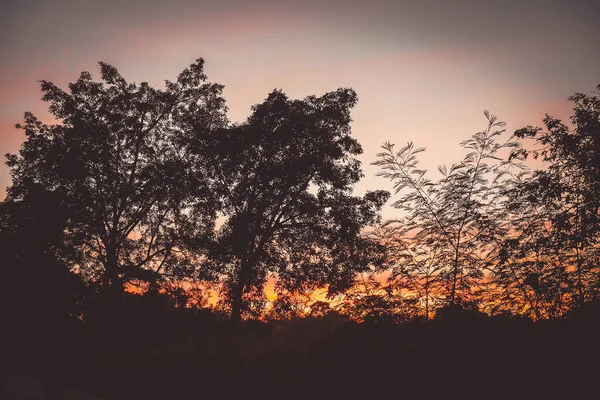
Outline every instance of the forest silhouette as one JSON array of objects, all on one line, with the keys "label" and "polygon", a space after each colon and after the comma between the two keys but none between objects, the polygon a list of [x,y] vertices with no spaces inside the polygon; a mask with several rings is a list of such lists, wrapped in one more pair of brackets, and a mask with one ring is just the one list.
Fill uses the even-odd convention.
[{"label": "forest silhouette", "polygon": [[[160,89],[125,81],[115,67],[100,62],[100,81],[86,71],[65,90],[41,80],[42,97],[56,121],[48,125],[28,112],[19,127],[26,135],[19,153],[6,155],[12,183],[0,205],[0,257],[3,273],[0,303],[3,329],[0,364],[5,399],[62,398],[166,399],[240,396],[370,398],[379,395],[407,396],[550,397],[564,395],[576,399],[593,388],[600,347],[600,86],[588,94],[574,93],[572,119],[566,123],[547,115],[541,127],[529,126],[507,135],[504,122],[486,111],[483,129],[461,142],[464,158],[433,173],[419,168],[419,154],[425,150],[410,142],[400,147],[385,142],[374,163],[393,186],[393,194],[380,189],[357,197],[352,188],[364,177],[358,159],[363,149],[351,133],[351,112],[359,97],[350,87],[298,100],[274,89],[241,124],[228,121],[223,86],[209,81],[200,58]],[[389,201],[404,217],[382,221],[381,208]],[[530,168],[530,159],[543,160],[544,169]],[[23,385],[14,382],[24,375],[32,379]],[[264,290],[269,282],[274,288],[271,296]],[[38,395],[25,391],[39,385]]]}]

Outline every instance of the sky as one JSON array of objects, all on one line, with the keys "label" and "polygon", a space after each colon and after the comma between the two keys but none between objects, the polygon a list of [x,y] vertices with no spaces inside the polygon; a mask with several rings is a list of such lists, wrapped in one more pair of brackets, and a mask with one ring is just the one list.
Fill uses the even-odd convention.
[{"label": "sky", "polygon": [[[360,99],[353,113],[353,134],[365,149],[361,159],[365,176],[355,189],[357,194],[376,189],[391,190],[391,183],[376,175],[378,168],[371,165],[384,142],[389,141],[400,147],[410,141],[427,148],[420,165],[430,170],[460,160],[464,154],[458,144],[486,126],[485,109],[507,122],[507,135],[526,125],[540,125],[545,112],[565,120],[571,114],[567,97],[576,92],[588,92],[600,84],[600,2],[589,0],[498,1],[306,0],[302,1],[242,0],[199,1],[183,0],[158,1],[154,0],[4,0],[0,5],[0,154],[17,152],[25,136],[13,126],[21,121],[26,110],[49,122],[46,104],[42,102],[39,80],[49,80],[62,87],[76,80],[82,70],[99,77],[98,60],[114,65],[128,81],[149,83],[162,88],[165,79],[175,79],[179,72],[202,56],[209,80],[223,84],[231,121],[245,121],[253,104],[262,102],[273,89],[281,89],[293,98],[317,95],[343,87],[353,87]],[[0,165],[0,200],[10,182],[8,169]],[[394,218],[397,212],[387,204],[383,218]]]}]

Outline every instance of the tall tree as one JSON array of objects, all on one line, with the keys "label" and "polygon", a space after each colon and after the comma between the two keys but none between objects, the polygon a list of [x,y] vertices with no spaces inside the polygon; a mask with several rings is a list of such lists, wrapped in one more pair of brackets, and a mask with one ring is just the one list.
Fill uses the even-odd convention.
[{"label": "tall tree", "polygon": [[421,286],[426,296],[424,301],[429,307],[430,284],[441,285],[441,297],[447,304],[454,305],[472,301],[474,284],[481,281],[487,268],[498,250],[498,243],[504,236],[508,228],[503,222],[503,210],[500,206],[510,177],[509,171],[520,162],[518,158],[501,159],[503,151],[513,152],[518,149],[518,143],[511,138],[504,142],[498,142],[497,138],[504,132],[504,124],[486,111],[487,127],[460,144],[469,152],[462,161],[449,167],[444,166],[438,167],[441,178],[435,181],[426,177],[426,170],[419,169],[417,156],[425,148],[416,148],[411,142],[396,152],[393,144],[386,143],[374,164],[381,167],[380,175],[393,181],[396,194],[404,192],[393,206],[406,212],[406,219],[387,222],[401,233],[400,245],[395,248],[396,265],[392,270],[392,280],[406,281]]},{"label": "tall tree", "polygon": [[536,171],[527,179],[517,186],[511,196],[514,201],[511,205],[515,235],[505,246],[505,261],[498,270],[498,275],[504,284],[515,286],[530,293],[529,303],[535,302],[546,317],[558,316],[574,306],[580,306],[587,302],[597,301],[600,295],[600,107],[600,85],[596,91],[589,94],[578,93],[568,98],[573,104],[573,113],[570,126],[547,114],[543,121],[546,129],[528,126],[515,132],[518,137],[534,141],[529,150],[521,150],[523,155],[541,159],[547,164],[545,169]]},{"label": "tall tree", "polygon": [[58,122],[52,125],[44,124],[30,113],[25,113],[25,125],[16,125],[25,131],[26,137],[18,155],[7,155],[13,183],[7,194],[7,201],[28,201],[40,191],[51,193],[68,215],[64,233],[79,237],[80,262],[70,266],[87,277],[102,282],[113,300],[121,299],[126,281],[139,278],[154,280],[162,273],[176,273],[180,268],[189,266],[189,258],[181,256],[180,252],[184,247],[183,232],[200,237],[208,235],[214,230],[215,200],[210,190],[203,159],[189,151],[191,143],[196,137],[226,124],[224,101],[221,96],[222,86],[208,82],[203,70],[204,60],[199,59],[180,73],[175,82],[166,81],[165,90],[154,89],[147,83],[128,83],[113,66],[100,62],[102,81],[94,81],[89,72],[83,72],[77,81],[70,84],[68,93],[50,82],[42,81],[43,100],[50,103],[49,109]]},{"label": "tall tree", "polygon": [[233,321],[239,323],[243,313],[260,293],[269,275],[277,277],[281,290],[306,292],[312,288],[327,286],[330,296],[351,286],[355,272],[363,270],[369,264],[373,242],[361,235],[361,229],[377,221],[379,211],[389,195],[383,191],[370,192],[362,197],[352,195],[353,186],[362,176],[360,162],[354,157],[362,152],[361,146],[350,134],[350,112],[358,99],[352,89],[340,89],[320,97],[310,96],[303,100],[291,100],[281,91],[273,91],[264,102],[253,107],[252,113],[246,122],[216,134],[198,151],[214,153],[212,172],[217,179],[218,191],[224,202],[223,223],[218,233],[215,259],[218,270],[225,278],[225,293]]}]

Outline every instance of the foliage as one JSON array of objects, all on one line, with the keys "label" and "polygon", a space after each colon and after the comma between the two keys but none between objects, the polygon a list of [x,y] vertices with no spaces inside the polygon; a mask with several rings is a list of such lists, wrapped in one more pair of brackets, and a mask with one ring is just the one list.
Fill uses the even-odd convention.
[{"label": "foliage", "polygon": [[66,222],[66,213],[60,202],[51,192],[37,192],[30,202],[18,201],[5,201],[0,204],[0,266],[2,273],[0,284],[0,311],[5,329],[5,343],[44,338],[52,338],[74,320],[81,317],[88,289],[79,277],[64,267],[64,263],[77,258],[63,232]]},{"label": "foliage", "polygon": [[[374,164],[380,167],[380,175],[392,181],[397,199],[392,205],[405,213],[404,217],[380,224],[380,211],[390,194],[382,190],[354,196],[354,186],[363,176],[358,157],[363,150],[351,133],[351,112],[357,101],[356,92],[347,88],[295,101],[277,89],[253,109],[245,123],[229,124],[221,86],[207,81],[201,58],[158,91],[146,83],[128,83],[113,66],[100,62],[101,80],[96,82],[87,71],[65,91],[45,80],[40,83],[55,122],[47,125],[28,112],[22,129],[27,137],[18,154],[6,155],[13,183],[0,207],[0,250],[6,282],[28,281],[31,295],[25,296],[18,286],[4,283],[2,304],[17,301],[21,311],[39,321],[30,331],[52,330],[52,321],[84,319],[82,310],[104,309],[108,315],[126,307],[126,289],[172,309],[207,308],[217,287],[221,305],[239,328],[242,318],[263,319],[268,302],[263,288],[268,279],[275,279],[277,296],[266,318],[281,321],[306,317],[323,318],[336,310],[356,321],[395,322],[428,319],[436,313],[453,316],[483,310],[492,314],[515,313],[536,319],[563,317],[600,301],[600,87],[589,95],[578,93],[568,98],[575,106],[570,125],[546,115],[544,129],[527,126],[502,143],[505,124],[486,111],[487,127],[459,145],[468,152],[459,163],[438,167],[439,177],[433,178],[418,166],[419,149],[410,142],[399,150],[387,142]],[[523,163],[529,157],[542,159],[547,168],[530,172]],[[325,289],[328,302],[313,301],[309,293]],[[7,319],[18,321],[18,311]],[[61,288],[58,296],[51,287]]]},{"label": "foliage", "polygon": [[421,311],[418,297],[406,292],[393,290],[391,285],[383,285],[380,278],[372,272],[368,274],[361,274],[351,289],[345,292],[342,297],[342,301],[334,308],[342,314],[348,316],[351,320],[355,321],[371,323],[396,323],[412,321],[418,318]]},{"label": "foliage", "polygon": [[384,270],[388,271],[387,286],[388,291],[401,295],[408,292],[412,298],[416,300],[416,311],[427,319],[431,317],[434,310],[444,304],[444,291],[443,282],[440,278],[438,265],[435,256],[435,250],[425,246],[419,247],[414,245],[408,226],[399,222],[388,222],[377,227],[371,232],[371,236],[385,248]]},{"label": "foliage", "polygon": [[[513,137],[502,143],[496,140],[504,131],[505,124],[485,111],[488,124],[486,128],[460,144],[468,152],[462,161],[449,166],[437,167],[441,177],[438,181],[428,178],[425,170],[419,169],[417,155],[426,149],[415,147],[412,142],[395,152],[393,144],[386,143],[374,164],[381,167],[380,175],[393,181],[396,194],[402,194],[392,205],[406,212],[406,218],[386,222],[382,235],[387,237],[388,261],[391,265],[391,280],[395,285],[402,284],[411,287],[420,294],[429,311],[430,300],[454,304],[472,301],[474,287],[485,278],[485,272],[498,250],[498,243],[509,229],[503,221],[504,212],[502,204],[505,198],[506,188],[512,180],[511,170],[521,167],[518,155],[519,146]],[[507,150],[512,155],[505,161],[502,156]]]},{"label": "foliage", "polygon": [[165,90],[154,89],[146,82],[139,84],[126,82],[114,67],[100,62],[102,82],[94,81],[90,73],[84,71],[76,82],[69,84],[69,91],[64,91],[50,82],[42,81],[43,100],[50,103],[49,110],[59,122],[52,125],[44,124],[30,113],[25,113],[25,125],[19,127],[25,131],[26,137],[18,155],[7,155],[13,184],[8,190],[7,200],[14,202],[32,201],[39,191],[49,192],[59,202],[68,216],[64,234],[78,241],[77,250],[81,257],[78,263],[68,265],[92,281],[102,281],[105,287],[111,287],[114,296],[122,297],[124,282],[134,279],[156,282],[163,275],[188,275],[194,257],[185,253],[185,237],[201,238],[212,234],[217,203],[209,189],[208,178],[201,160],[190,152],[190,143],[196,136],[225,124],[224,101],[220,96],[223,86],[206,82],[201,58],[178,75],[176,82],[167,81]]},{"label": "foliage", "polygon": [[534,142],[531,149],[521,151],[522,155],[542,159],[546,165],[545,169],[536,171],[517,185],[511,193],[510,211],[514,227],[514,236],[505,242],[501,262],[496,270],[498,281],[507,295],[512,295],[511,303],[524,303],[526,308],[535,311],[537,317],[559,317],[571,308],[598,300],[600,284],[599,254],[600,224],[600,85],[597,91],[589,95],[578,93],[568,98],[573,104],[573,114],[570,126],[548,115],[544,119],[545,129],[529,126],[515,132],[516,136]]},{"label": "foliage", "polygon": [[[272,302],[272,306],[268,311],[266,315],[267,319],[280,320],[292,320],[307,317],[312,310],[311,301],[311,294],[309,293],[304,294],[292,293],[285,291],[280,291]],[[318,312],[318,306],[314,309]],[[321,309],[326,310],[322,306]]]},{"label": "foliage", "polygon": [[224,298],[230,307],[233,320],[239,320],[247,305],[259,302],[267,276],[275,276],[280,287],[291,292],[302,292],[319,287],[327,287],[330,297],[350,287],[355,273],[365,269],[371,261],[376,244],[360,234],[363,228],[377,221],[378,212],[389,196],[385,191],[369,192],[362,197],[351,195],[352,187],[362,176],[359,161],[354,157],[362,152],[361,146],[350,134],[350,111],[358,99],[352,89],[340,89],[320,97],[310,96],[303,100],[291,100],[281,91],[273,91],[264,102],[253,107],[253,112],[245,123],[216,132],[197,148],[198,153],[214,154],[210,171],[216,178],[216,191],[223,200],[222,221],[211,256],[217,274],[224,277]]}]

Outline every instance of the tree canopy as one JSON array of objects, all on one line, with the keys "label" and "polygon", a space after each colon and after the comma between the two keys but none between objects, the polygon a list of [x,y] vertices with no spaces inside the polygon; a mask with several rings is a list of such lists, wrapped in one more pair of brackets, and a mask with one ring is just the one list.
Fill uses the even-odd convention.
[{"label": "tree canopy", "polygon": [[[273,90],[262,103],[254,105],[246,121],[233,124],[227,120],[223,86],[209,81],[200,58],[161,89],[126,81],[113,66],[101,62],[99,82],[86,71],[65,90],[42,80],[43,97],[56,121],[49,125],[27,112],[21,128],[27,136],[18,154],[6,155],[13,183],[0,207],[0,250],[11,279],[22,280],[30,273],[68,289],[56,305],[60,315],[81,316],[80,296],[91,293],[111,303],[111,312],[125,307],[126,291],[136,284],[140,293],[174,293],[183,308],[186,285],[190,292],[206,285],[217,289],[221,306],[238,325],[244,316],[266,315],[265,283],[272,279],[278,298],[272,302],[271,315],[308,315],[309,293],[321,288],[330,300],[341,294],[344,301],[335,307],[355,319],[402,321],[432,314],[447,306],[527,315],[537,319],[561,317],[571,309],[598,301],[600,290],[599,249],[600,221],[600,102],[598,92],[570,96],[575,111],[569,125],[546,115],[544,129],[527,126],[504,140],[505,124],[486,111],[487,126],[460,144],[467,154],[459,162],[439,168],[435,179],[417,164],[422,149],[409,142],[398,150],[387,142],[374,164],[381,168],[380,174],[392,181],[397,198],[392,205],[405,213],[405,217],[380,224],[380,210],[391,195],[382,189],[358,195],[353,190],[363,175],[358,157],[364,150],[351,133],[351,113],[359,98],[350,87],[300,99],[291,99],[281,90]],[[529,156],[543,159],[547,168],[531,172],[524,163]],[[387,272],[388,279],[374,277],[374,272]],[[36,292],[46,293],[42,279]],[[9,289],[7,297],[18,295]]]},{"label": "tree canopy", "polygon": [[386,143],[374,164],[381,167],[380,174],[393,182],[396,193],[402,195],[392,205],[407,212],[406,218],[396,221],[388,221],[381,233],[388,243],[388,259],[392,267],[392,277],[396,284],[415,290],[422,295],[427,314],[432,300],[451,305],[473,301],[476,290],[498,249],[509,228],[503,218],[504,213],[503,202],[506,198],[506,185],[510,180],[512,167],[519,167],[517,158],[502,159],[502,152],[518,153],[519,145],[512,136],[504,141],[497,141],[503,133],[505,124],[486,111],[487,127],[460,144],[467,152],[463,160],[448,167],[442,166],[437,168],[441,176],[439,180],[432,180],[426,175],[427,171],[419,168],[417,155],[426,149],[415,147],[411,141],[396,152],[392,144]]},{"label": "tree canopy", "polygon": [[104,290],[113,302],[120,303],[127,283],[145,283],[153,287],[164,280],[193,278],[224,282],[222,303],[231,310],[232,318],[239,321],[242,313],[261,303],[265,279],[276,276],[278,291],[303,291],[326,286],[330,297],[352,286],[355,273],[365,270],[370,263],[377,262],[377,243],[361,234],[364,228],[378,221],[379,212],[389,195],[384,191],[367,192],[364,196],[352,195],[353,187],[363,176],[357,157],[363,150],[350,131],[351,111],[358,98],[352,89],[343,89],[302,100],[291,100],[281,91],[273,91],[264,102],[253,107],[251,116],[242,124],[228,123],[221,85],[208,82],[203,70],[204,61],[200,58],[173,81],[166,81],[164,90],[154,89],[147,83],[128,83],[113,66],[100,62],[101,81],[95,81],[87,71],[65,91],[50,82],[42,81],[43,99],[58,122],[48,125],[26,112],[24,125],[18,125],[27,135],[18,155],[7,155],[13,182],[4,204],[34,204],[41,192],[58,202],[62,215],[60,237],[77,256],[63,262],[67,268]]},{"label": "tree canopy", "polygon": [[278,289],[295,291],[326,286],[330,295],[341,292],[352,284],[355,273],[365,269],[373,259],[371,252],[375,244],[361,234],[362,229],[376,222],[381,208],[389,196],[385,191],[370,192],[361,197],[352,195],[353,186],[362,176],[359,161],[354,157],[363,151],[360,145],[350,134],[350,112],[358,98],[352,89],[340,89],[319,97],[311,96],[303,100],[291,100],[281,91],[273,91],[264,102],[253,107],[251,116],[244,123],[216,132],[200,151],[213,153],[211,173],[216,177],[216,190],[223,201],[223,224],[218,232],[215,247],[215,264],[225,278],[226,296],[230,303],[234,320],[251,304],[248,300],[259,297],[268,276],[276,276]]},{"label": "tree canopy", "polygon": [[164,90],[153,89],[148,83],[128,83],[113,66],[100,62],[102,82],[94,81],[90,73],[84,71],[66,92],[50,82],[42,81],[43,100],[50,103],[49,109],[57,120],[56,124],[44,124],[30,113],[25,113],[25,124],[16,126],[25,131],[26,139],[18,155],[7,155],[13,183],[7,194],[7,202],[28,201],[41,190],[52,194],[68,215],[65,234],[76,239],[79,258],[70,268],[95,281],[103,282],[104,287],[110,287],[115,299],[123,294],[123,283],[135,279],[155,280],[162,274],[177,274],[178,269],[190,267],[190,258],[180,254],[184,248],[182,232],[208,235],[212,234],[216,212],[215,203],[202,162],[190,154],[190,142],[194,136],[227,124],[221,85],[207,82],[201,58],[178,75],[176,82],[166,81]]},{"label": "tree canopy", "polygon": [[568,98],[574,104],[570,125],[548,115],[543,120],[546,129],[530,126],[520,129],[515,134],[532,145],[521,151],[521,155],[542,159],[546,168],[537,170],[517,184],[511,192],[509,208],[514,235],[506,240],[501,259],[496,272],[498,280],[507,294],[518,293],[525,294],[502,303],[508,305],[521,305],[517,312],[534,313],[539,317],[559,317],[569,310],[598,300],[600,284],[599,253],[600,226],[600,86],[591,95],[578,93]]}]

